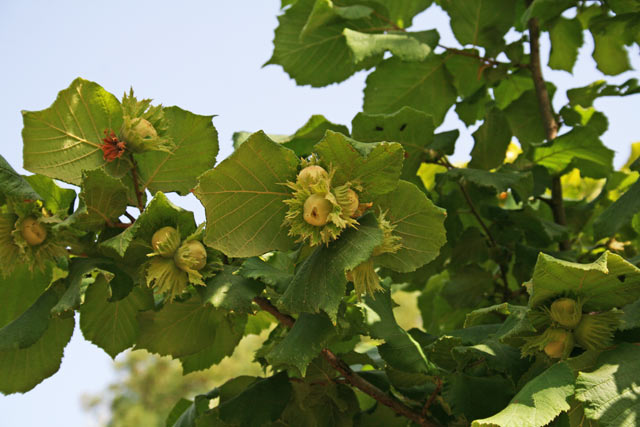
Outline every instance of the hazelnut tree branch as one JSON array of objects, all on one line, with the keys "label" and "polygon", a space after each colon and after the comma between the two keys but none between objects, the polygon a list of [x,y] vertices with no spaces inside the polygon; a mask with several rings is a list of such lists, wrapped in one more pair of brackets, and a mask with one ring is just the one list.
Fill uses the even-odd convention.
[{"label": "hazelnut tree branch", "polygon": [[[529,66],[533,79],[535,91],[545,130],[546,139],[550,142],[556,138],[558,131],[558,123],[553,115],[553,111],[549,96],[542,73],[540,57],[540,46],[539,41],[540,33],[539,24],[537,18],[533,18],[528,21],[528,26],[530,42],[530,54],[531,60]],[[560,177],[561,176],[557,175],[552,177],[551,194],[551,199],[550,204],[555,222],[560,225],[566,225],[566,215],[564,207],[562,187]],[[561,250],[571,250],[571,243],[567,240],[562,240],[559,245]]]},{"label": "hazelnut tree branch", "polygon": [[[339,358],[330,350],[325,348],[320,352],[328,363],[343,376],[346,383],[360,390],[373,398],[380,403],[390,408],[395,412],[411,420],[421,426],[429,427],[439,425],[427,419],[425,415],[418,413],[367,381],[355,372],[343,361]],[[293,327],[295,323],[295,318],[280,312],[268,299],[261,297],[255,297],[253,300],[259,307],[272,315],[281,323],[289,328]]]}]

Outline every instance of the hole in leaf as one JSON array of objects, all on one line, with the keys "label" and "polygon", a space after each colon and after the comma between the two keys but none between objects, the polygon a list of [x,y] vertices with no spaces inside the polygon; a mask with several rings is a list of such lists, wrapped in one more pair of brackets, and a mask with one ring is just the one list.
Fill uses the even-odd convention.
[{"label": "hole in leaf", "polygon": [[617,276],[618,280],[621,280],[619,281],[624,282],[626,278],[626,275],[622,274],[623,275],[619,275]]},{"label": "hole in leaf", "polygon": [[402,131],[406,128],[407,124],[405,123],[406,124],[402,124],[399,130]]},{"label": "hole in leaf", "polygon": [[376,126],[375,129],[377,131],[382,131],[384,130],[383,127],[379,126]]}]

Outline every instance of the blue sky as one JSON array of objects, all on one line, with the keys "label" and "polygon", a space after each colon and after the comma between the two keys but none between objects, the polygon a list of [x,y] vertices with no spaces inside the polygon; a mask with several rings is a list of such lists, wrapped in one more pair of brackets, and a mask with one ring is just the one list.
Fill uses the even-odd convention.
[{"label": "blue sky", "polygon": [[[59,91],[65,88],[78,76],[95,81],[119,97],[132,86],[139,97],[151,98],[164,105],[177,105],[198,114],[217,115],[213,121],[219,133],[221,148],[220,160],[231,152],[231,135],[238,130],[291,134],[313,114],[323,114],[331,121],[348,125],[361,107],[366,73],[359,73],[344,83],[320,89],[298,86],[277,66],[261,68],[271,55],[273,34],[279,10],[279,0],[191,1],[121,1],[0,1],[0,56],[4,65],[0,69],[0,128],[3,132],[0,154],[22,173],[21,110],[39,110],[49,107]],[[81,410],[80,395],[102,390],[112,378],[111,359],[101,350],[83,339],[77,329],[66,351],[60,371],[25,395],[0,396],[1,425],[18,426],[70,426],[91,425],[91,421]],[[628,156],[630,143],[640,140],[639,126],[640,96],[597,100],[595,106],[609,116],[610,129],[602,138],[605,144],[616,151],[615,165],[620,166]],[[560,87],[554,103],[558,107],[565,103],[564,91],[603,78],[590,57],[591,46],[582,49],[574,77],[565,72],[546,70],[544,75]],[[418,29],[440,28],[443,44],[457,46],[447,28],[446,16],[435,10],[416,18],[413,25]],[[472,147],[471,129],[461,134],[454,160],[466,160]],[[202,209],[193,198],[174,197],[177,203],[196,212],[198,222],[204,218]],[[463,128],[451,111],[441,129]],[[635,69],[640,68],[640,56],[636,47],[632,54]],[[612,79],[619,83],[639,73],[630,72]]]}]

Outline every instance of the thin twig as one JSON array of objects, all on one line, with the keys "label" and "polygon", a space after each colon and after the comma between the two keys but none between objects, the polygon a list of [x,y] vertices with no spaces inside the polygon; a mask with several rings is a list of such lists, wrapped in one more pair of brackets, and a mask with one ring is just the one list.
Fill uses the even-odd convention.
[{"label": "thin twig", "polygon": [[439,377],[435,377],[436,381],[436,387],[429,397],[422,410],[422,415],[425,417],[429,416],[428,415],[428,411],[430,407],[440,391],[441,391],[442,385],[442,381]]},{"label": "thin twig", "polygon": [[139,182],[137,172],[137,164],[134,158],[132,153],[129,154],[132,167],[131,172],[134,185],[134,189],[136,196],[137,200],[138,208],[141,213],[144,211],[144,205],[142,201],[142,193],[139,186]]},{"label": "thin twig", "polygon": [[[360,390],[373,398],[380,403],[390,408],[400,415],[404,416],[421,426],[436,426],[438,425],[428,420],[421,414],[415,412],[410,408],[405,405],[367,381],[351,369],[345,362],[340,359],[330,350],[325,348],[321,352],[322,356],[329,362],[334,369],[341,373],[348,384]],[[273,315],[279,322],[291,329],[295,323],[295,319],[290,316],[280,312],[268,299],[261,297],[256,297],[252,300],[262,309]]]},{"label": "thin twig", "polygon": [[[466,202],[475,218],[482,228],[491,246],[496,249],[500,248],[493,236],[489,229],[476,209],[474,204],[465,186],[462,182],[457,182]],[[503,283],[503,302],[509,300],[511,296],[507,275],[507,267],[502,263],[497,263],[499,267],[500,273]],[[455,168],[444,155],[439,159],[441,164],[450,170]]]},{"label": "thin twig", "polygon": [[132,223],[134,223],[136,220],[137,219],[130,214],[130,213],[125,211],[124,214],[131,222]]},{"label": "thin twig", "polygon": [[[530,69],[532,76],[535,90],[545,130],[546,139],[550,142],[556,138],[558,131],[558,123],[554,117],[552,107],[549,96],[543,76],[540,58],[540,49],[539,40],[540,32],[537,18],[532,18],[528,24],[530,43],[531,56]],[[551,195],[551,204],[550,204],[555,222],[560,225],[566,225],[566,215],[563,200],[563,194],[560,176],[552,176]],[[571,244],[569,240],[564,240],[559,243],[560,250],[566,251],[571,249]]]},{"label": "thin twig", "polygon": [[404,28],[400,27],[394,22],[389,18],[381,14],[374,10],[372,14],[391,25],[393,30],[405,32],[406,31]]}]

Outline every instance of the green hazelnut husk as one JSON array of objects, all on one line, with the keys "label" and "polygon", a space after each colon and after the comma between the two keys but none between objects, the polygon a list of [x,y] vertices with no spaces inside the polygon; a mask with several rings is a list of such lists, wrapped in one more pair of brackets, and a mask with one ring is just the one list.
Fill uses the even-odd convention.
[{"label": "green hazelnut husk", "polygon": [[574,332],[576,343],[581,347],[588,350],[602,350],[611,345],[613,335],[619,323],[620,313],[615,311],[606,312],[591,314],[584,314],[580,322],[575,329]]},{"label": "green hazelnut husk", "polygon": [[153,249],[155,253],[160,255],[165,258],[172,258],[180,245],[181,239],[180,233],[175,228],[170,226],[159,228],[152,236],[151,243]]},{"label": "green hazelnut husk", "polygon": [[582,302],[569,298],[559,298],[552,302],[550,309],[550,315],[553,320],[561,326],[568,329],[574,329],[579,324],[582,317]]},{"label": "green hazelnut husk", "polygon": [[177,267],[184,271],[194,270],[197,271],[205,267],[207,259],[206,249],[202,243],[196,240],[191,240],[183,243],[174,255],[174,261]]}]

